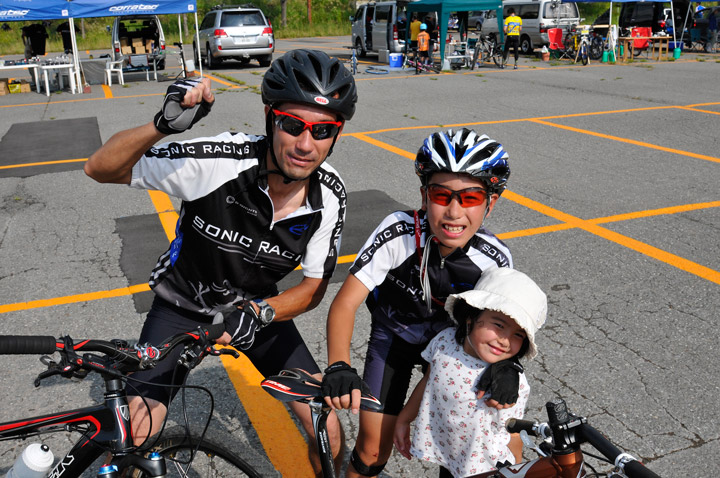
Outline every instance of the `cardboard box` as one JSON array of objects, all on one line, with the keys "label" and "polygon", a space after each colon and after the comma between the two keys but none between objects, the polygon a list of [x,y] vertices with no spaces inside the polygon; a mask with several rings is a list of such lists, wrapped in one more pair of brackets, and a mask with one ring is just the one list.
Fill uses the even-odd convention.
[{"label": "cardboard box", "polygon": [[127,37],[121,37],[120,39],[120,43],[121,47],[130,46],[129,41]]},{"label": "cardboard box", "polygon": [[0,79],[0,96],[6,95],[10,93],[8,87],[8,80],[6,79]]},{"label": "cardboard box", "polygon": [[145,54],[147,53],[144,46],[140,45],[141,46],[134,46],[133,49],[135,54]]},{"label": "cardboard box", "polygon": [[143,46],[143,39],[141,38],[132,38],[132,46],[134,47]]},{"label": "cardboard box", "polygon": [[154,40],[146,40],[145,43],[145,48],[147,52],[152,52]]},{"label": "cardboard box", "polygon": [[121,53],[124,55],[129,55],[133,53],[132,48],[131,46],[122,46],[121,49]]},{"label": "cardboard box", "polygon": [[31,91],[31,87],[29,81],[25,79],[21,79],[20,82],[20,87],[21,93],[30,93]]}]

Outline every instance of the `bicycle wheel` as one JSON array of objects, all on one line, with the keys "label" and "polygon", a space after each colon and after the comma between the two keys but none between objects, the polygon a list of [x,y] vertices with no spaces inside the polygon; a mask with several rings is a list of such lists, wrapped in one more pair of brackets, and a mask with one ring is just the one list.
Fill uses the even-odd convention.
[{"label": "bicycle wheel", "polygon": [[589,58],[587,44],[583,43],[580,48],[580,54],[581,60],[583,65],[587,65],[589,62]]},{"label": "bicycle wheel", "polygon": [[[167,473],[166,477],[171,478],[179,477],[206,478],[233,478],[238,477],[261,478],[261,475],[242,458],[215,440],[206,437],[202,441],[196,436],[188,436],[183,428],[175,428],[164,433],[162,438],[150,451],[158,452],[166,458]],[[134,469],[130,475],[134,478],[144,478],[144,472]],[[192,457],[192,462],[188,464]]]},{"label": "bicycle wheel", "polygon": [[494,64],[500,68],[504,68],[504,55],[502,49],[499,44],[494,46],[492,53],[492,57]]},{"label": "bicycle wheel", "polygon": [[589,52],[590,59],[596,61],[601,59],[604,48],[604,43],[602,39],[598,37],[594,37],[591,41]]}]

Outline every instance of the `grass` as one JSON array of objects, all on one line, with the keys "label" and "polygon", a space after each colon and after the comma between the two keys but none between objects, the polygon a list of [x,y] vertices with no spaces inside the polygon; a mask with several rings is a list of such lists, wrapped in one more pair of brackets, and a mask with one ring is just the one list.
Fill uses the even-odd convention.
[{"label": "grass", "polygon": [[[277,26],[273,28],[276,39],[305,37],[350,35],[350,22],[316,22],[309,24],[306,20],[293,22],[284,28]],[[85,35],[77,34],[77,46],[79,51],[94,50],[105,50],[109,53],[111,49],[111,35],[109,28],[112,24],[112,18],[94,18],[84,20]],[[21,35],[21,27],[37,22],[10,22],[8,31],[0,29],[0,55],[23,54],[24,50]],[[64,20],[51,21],[50,27],[46,28],[49,36],[46,41],[46,53],[60,53],[64,52],[61,36],[55,30]],[[166,45],[172,45],[180,40],[176,15],[162,16],[163,31],[165,35]],[[186,34],[183,38],[183,44],[192,45],[192,38]],[[80,20],[76,20],[75,25],[79,30],[81,26]],[[190,31],[194,33],[194,25],[190,24]]]}]

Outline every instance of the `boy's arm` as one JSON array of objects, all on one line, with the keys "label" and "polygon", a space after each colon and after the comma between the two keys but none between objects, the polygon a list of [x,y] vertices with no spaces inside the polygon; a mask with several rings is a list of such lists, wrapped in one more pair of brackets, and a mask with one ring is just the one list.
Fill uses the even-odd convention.
[{"label": "boy's arm", "polygon": [[[349,366],[351,361],[350,350],[356,312],[369,293],[367,287],[358,279],[350,273],[332,303],[329,312],[327,323],[327,336],[328,364],[332,365],[342,361]],[[359,412],[361,392],[359,388],[353,388],[350,394],[344,392],[346,387],[341,384],[341,390],[337,390],[337,384],[331,383],[333,379],[328,379],[329,373],[323,379],[323,390],[326,395],[325,400],[328,405],[337,408],[351,408],[354,414]],[[345,368],[341,373],[348,374],[355,373]]]},{"label": "boy's arm", "polygon": [[402,454],[406,459],[411,459],[410,448],[410,424],[417,418],[429,375],[430,366],[413,391],[408,401],[398,416],[395,427],[393,440],[398,452]]}]

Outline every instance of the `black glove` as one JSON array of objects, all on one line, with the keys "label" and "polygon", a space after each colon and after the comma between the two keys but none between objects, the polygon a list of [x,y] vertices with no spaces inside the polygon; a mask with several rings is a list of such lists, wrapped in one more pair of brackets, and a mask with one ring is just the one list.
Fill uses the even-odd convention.
[{"label": "black glove", "polygon": [[519,384],[519,376],[524,370],[518,359],[514,356],[513,358],[497,362],[490,365],[482,375],[479,380],[476,388],[478,392],[483,391],[490,395],[490,397],[501,405],[516,403],[518,398]]},{"label": "black glove", "polygon": [[214,103],[207,102],[203,97],[202,101],[191,108],[185,108],[180,105],[186,93],[199,84],[201,80],[185,79],[177,81],[168,87],[161,110],[157,113],[154,119],[154,123],[159,132],[166,134],[172,134],[181,133],[189,129],[198,121],[207,115],[210,111]]},{"label": "black glove", "polygon": [[253,313],[246,311],[246,307],[252,307],[252,304],[248,302],[241,308],[236,309],[224,318],[225,331],[231,336],[230,345],[240,350],[247,350],[253,345],[256,331],[258,330],[260,324]]},{"label": "black glove", "polygon": [[354,389],[362,390],[367,387],[357,373],[357,370],[341,360],[334,363],[325,369],[321,388],[323,396],[338,397],[346,394],[350,394]]}]

